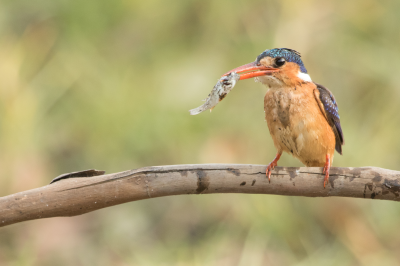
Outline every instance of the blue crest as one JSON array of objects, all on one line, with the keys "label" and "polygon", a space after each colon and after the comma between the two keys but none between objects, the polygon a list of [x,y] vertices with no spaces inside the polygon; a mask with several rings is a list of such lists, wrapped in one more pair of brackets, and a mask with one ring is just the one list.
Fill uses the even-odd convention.
[{"label": "blue crest", "polygon": [[263,58],[267,56],[274,58],[281,57],[286,58],[284,59],[288,62],[293,62],[299,65],[301,73],[307,73],[307,71],[301,59],[300,53],[294,50],[286,48],[273,48],[275,49],[266,50],[257,57],[257,64]]}]

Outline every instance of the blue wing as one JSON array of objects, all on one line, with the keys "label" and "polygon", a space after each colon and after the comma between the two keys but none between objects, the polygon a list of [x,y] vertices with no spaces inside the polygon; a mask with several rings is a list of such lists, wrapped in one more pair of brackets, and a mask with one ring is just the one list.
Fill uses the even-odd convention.
[{"label": "blue wing", "polygon": [[318,100],[322,103],[327,120],[333,131],[335,135],[335,148],[338,153],[342,155],[342,145],[344,145],[344,139],[343,132],[341,127],[338,107],[335,99],[332,93],[328,89],[323,86],[319,84],[315,83],[319,92],[319,98]]}]

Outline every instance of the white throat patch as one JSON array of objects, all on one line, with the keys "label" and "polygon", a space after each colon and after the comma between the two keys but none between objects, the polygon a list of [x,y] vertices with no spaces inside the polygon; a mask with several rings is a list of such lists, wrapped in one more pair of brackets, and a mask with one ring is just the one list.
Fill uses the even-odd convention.
[{"label": "white throat patch", "polygon": [[300,72],[299,72],[297,76],[304,81],[308,82],[312,82],[311,78],[308,74]]}]

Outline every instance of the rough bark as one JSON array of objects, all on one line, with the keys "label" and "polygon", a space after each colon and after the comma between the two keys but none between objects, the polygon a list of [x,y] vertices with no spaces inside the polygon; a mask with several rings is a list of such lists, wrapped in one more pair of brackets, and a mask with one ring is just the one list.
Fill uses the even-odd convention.
[{"label": "rough bark", "polygon": [[[276,167],[272,174],[270,184],[265,175],[265,165],[209,164],[202,165],[177,165],[149,167],[112,174],[87,177],[77,177],[77,172],[73,173],[73,177],[67,178],[63,175],[61,179],[49,185],[0,198],[0,227],[24,221],[43,218],[79,215],[103,208],[127,202],[173,195],[223,193],[273,194],[277,195],[319,197],[328,197],[332,196],[377,199],[400,201],[400,172],[373,167],[353,168],[331,168],[329,183],[326,189],[322,188],[324,176],[321,174],[322,168],[314,168]],[[98,171],[92,171],[93,175],[102,173]],[[83,171],[84,175],[91,171]]]}]

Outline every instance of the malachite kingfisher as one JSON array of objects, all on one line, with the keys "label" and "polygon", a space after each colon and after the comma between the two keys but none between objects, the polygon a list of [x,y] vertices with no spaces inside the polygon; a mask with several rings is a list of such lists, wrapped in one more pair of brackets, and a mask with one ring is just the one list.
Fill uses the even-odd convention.
[{"label": "malachite kingfisher", "polygon": [[284,151],[291,154],[302,162],[306,167],[323,167],[324,181],[324,189],[329,180],[329,171],[332,164],[335,150],[342,155],[342,145],[344,145],[344,138],[341,126],[337,103],[332,93],[325,87],[312,81],[301,59],[300,53],[294,50],[286,48],[267,49],[259,55],[254,62],[242,66],[229,71],[225,76],[232,72],[240,73],[240,80],[253,78],[265,85],[268,89],[264,98],[264,111],[270,134],[277,150],[276,158],[267,166],[266,175],[270,181],[271,173]]}]

